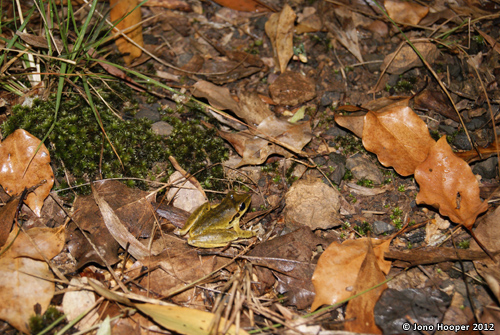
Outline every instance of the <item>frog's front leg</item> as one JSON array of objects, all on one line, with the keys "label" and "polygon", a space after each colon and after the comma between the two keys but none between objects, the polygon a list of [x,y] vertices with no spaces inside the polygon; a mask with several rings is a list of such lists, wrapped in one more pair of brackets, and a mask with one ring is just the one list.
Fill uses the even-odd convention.
[{"label": "frog's front leg", "polygon": [[203,216],[203,215],[211,209],[211,205],[208,201],[197,208],[189,217],[182,229],[179,230],[177,234],[178,234],[182,236],[186,234]]},{"label": "frog's front leg", "polygon": [[257,234],[253,231],[249,230],[242,230],[240,227],[239,220],[240,222],[240,217],[238,217],[234,219],[232,223],[234,231],[237,233],[239,238],[249,238],[254,236]]}]

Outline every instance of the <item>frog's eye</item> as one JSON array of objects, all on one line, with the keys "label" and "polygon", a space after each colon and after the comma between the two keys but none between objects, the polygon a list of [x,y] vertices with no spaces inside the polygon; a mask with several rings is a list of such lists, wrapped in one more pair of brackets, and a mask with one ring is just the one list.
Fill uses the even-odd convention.
[{"label": "frog's eye", "polygon": [[246,208],[246,207],[245,203],[241,203],[239,207],[239,210],[242,211]]}]

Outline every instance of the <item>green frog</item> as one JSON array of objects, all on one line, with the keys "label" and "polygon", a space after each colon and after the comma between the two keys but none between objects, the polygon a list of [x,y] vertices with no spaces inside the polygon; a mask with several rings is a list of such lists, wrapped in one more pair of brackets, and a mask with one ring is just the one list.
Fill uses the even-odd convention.
[{"label": "green frog", "polygon": [[248,238],[255,236],[255,232],[249,231],[241,230],[239,224],[241,217],[248,208],[251,202],[251,198],[250,194],[238,194],[231,190],[226,196],[220,204],[213,207],[207,202],[195,210],[190,216],[183,227],[179,232],[180,236],[189,233],[188,244],[198,247],[207,248],[221,247],[239,238]]}]

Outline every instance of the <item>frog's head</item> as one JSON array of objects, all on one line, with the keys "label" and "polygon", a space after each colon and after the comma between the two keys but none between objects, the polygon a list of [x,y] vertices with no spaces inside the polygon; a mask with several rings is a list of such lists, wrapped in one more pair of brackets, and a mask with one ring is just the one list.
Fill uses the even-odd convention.
[{"label": "frog's head", "polygon": [[239,194],[233,191],[232,191],[228,193],[227,197],[230,199],[233,204],[233,206],[236,210],[239,215],[240,216],[249,208],[251,200],[251,195],[247,193]]}]

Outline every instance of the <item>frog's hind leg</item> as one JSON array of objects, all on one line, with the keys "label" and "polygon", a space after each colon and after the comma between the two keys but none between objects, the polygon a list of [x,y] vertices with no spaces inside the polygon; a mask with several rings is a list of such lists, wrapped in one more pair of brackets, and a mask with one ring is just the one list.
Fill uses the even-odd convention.
[{"label": "frog's hind leg", "polygon": [[225,229],[215,229],[208,232],[204,232],[203,234],[191,237],[190,236],[188,240],[188,244],[199,247],[204,248],[209,248],[222,247],[227,245],[228,243],[238,239],[240,236],[236,231]]}]

